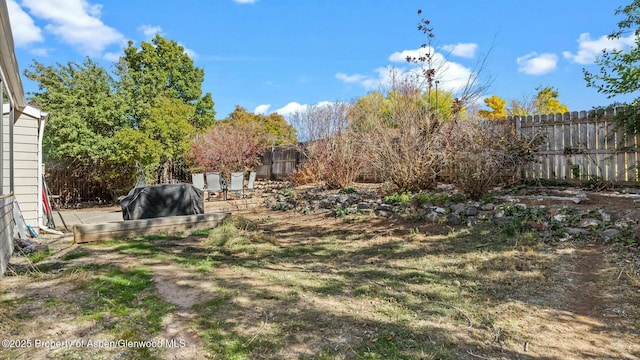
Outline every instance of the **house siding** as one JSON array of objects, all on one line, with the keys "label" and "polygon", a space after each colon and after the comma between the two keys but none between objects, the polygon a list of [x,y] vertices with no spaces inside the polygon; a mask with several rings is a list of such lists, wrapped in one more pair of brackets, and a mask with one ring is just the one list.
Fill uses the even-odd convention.
[{"label": "house siding", "polygon": [[0,277],[4,274],[10,258],[13,252],[13,204],[14,196],[6,196],[0,195]]},{"label": "house siding", "polygon": [[[38,228],[37,220],[39,199],[38,188],[38,120],[26,114],[22,114],[18,119],[14,125],[14,194],[20,208],[23,217],[26,223],[36,229]],[[10,194],[9,139],[9,114],[3,114],[3,142],[4,146],[3,157],[3,194]]]}]

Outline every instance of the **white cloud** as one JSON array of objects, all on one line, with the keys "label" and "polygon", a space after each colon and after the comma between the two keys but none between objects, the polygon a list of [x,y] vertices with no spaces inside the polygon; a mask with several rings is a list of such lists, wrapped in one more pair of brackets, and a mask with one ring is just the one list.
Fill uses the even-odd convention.
[{"label": "white cloud", "polygon": [[198,54],[193,50],[184,46],[184,45],[178,42],[178,45],[182,46],[184,50],[184,54],[185,53],[193,60],[195,60],[197,58]]},{"label": "white cloud", "polygon": [[473,74],[473,70],[453,61],[449,61],[440,53],[434,52],[432,48],[421,48],[413,50],[405,50],[391,54],[388,59],[391,62],[403,62],[407,64],[405,67],[393,66],[379,67],[373,70],[375,75],[349,74],[341,73],[336,74],[336,78],[347,83],[358,83],[366,89],[370,91],[392,86],[395,79],[401,79],[409,76],[418,77],[422,76],[421,67],[414,64],[410,64],[405,62],[407,57],[416,57],[424,56],[428,51],[432,51],[432,65],[436,70],[436,77],[442,89],[454,92],[461,90],[466,86],[469,79]]},{"label": "white cloud", "polygon": [[139,27],[139,29],[144,35],[147,39],[151,39],[157,34],[161,34],[163,29],[159,26],[143,25]]},{"label": "white cloud", "polygon": [[232,0],[236,3],[241,4],[254,4],[258,1],[256,0]]},{"label": "white cloud", "polygon": [[295,102],[291,102],[280,108],[274,111],[275,112],[285,117],[299,112],[303,112],[307,110],[308,106],[309,105],[298,104],[300,103]]},{"label": "white cloud", "polygon": [[358,83],[366,79],[366,76],[360,74],[348,75],[344,73],[340,72],[335,75],[336,78],[346,83]]},{"label": "white cloud", "polygon": [[597,55],[601,53],[603,49],[615,50],[621,50],[628,46],[634,45],[634,34],[617,39],[609,39],[606,35],[602,36],[597,39],[591,39],[590,33],[582,33],[577,40],[578,44],[578,51],[574,54],[568,51],[562,53],[565,58],[580,64],[589,64],[593,63]]},{"label": "white cloud", "polygon": [[84,0],[23,0],[23,5],[28,8],[31,15],[51,22],[43,28],[48,32],[60,37],[63,41],[75,47],[86,55],[98,55],[107,47],[113,44],[121,44],[124,40],[124,36],[115,29],[106,25],[99,19],[102,5],[93,5]]},{"label": "white cloud", "polygon": [[104,59],[113,62],[118,62],[121,56],[125,55],[122,53],[106,52],[103,56]]},{"label": "white cloud", "polygon": [[29,50],[29,52],[30,54],[41,57],[47,57],[48,55],[48,50],[45,48],[33,48]]},{"label": "white cloud", "polygon": [[389,56],[388,60],[392,62],[407,62],[407,57],[414,58],[418,58],[424,56],[429,53],[432,53],[435,58],[438,54],[432,47],[427,47],[411,50],[404,50],[401,52],[395,52]]},{"label": "white cloud", "polygon": [[457,44],[445,45],[441,48],[445,51],[448,52],[452,55],[465,58],[473,58],[478,47],[478,45],[474,43],[459,43]]},{"label": "white cloud", "polygon": [[558,60],[558,55],[551,53],[537,54],[536,52],[532,52],[516,59],[517,64],[518,63],[519,67],[518,71],[526,74],[533,75],[542,75],[548,73],[552,71],[556,68]]},{"label": "white cloud", "polygon": [[271,106],[271,104],[261,104],[256,107],[253,112],[256,114],[266,114]]},{"label": "white cloud", "polygon": [[32,18],[25,12],[22,9],[14,0],[7,0],[7,7],[10,19],[11,26],[14,42],[16,46],[21,47],[27,46],[35,42],[41,42],[44,40],[40,28],[36,26]]}]

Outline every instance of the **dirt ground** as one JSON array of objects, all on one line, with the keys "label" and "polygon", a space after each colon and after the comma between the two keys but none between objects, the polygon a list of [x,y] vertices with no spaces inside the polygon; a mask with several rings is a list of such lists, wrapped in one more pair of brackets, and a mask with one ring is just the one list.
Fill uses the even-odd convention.
[{"label": "dirt ground", "polygon": [[[415,324],[407,325],[411,330],[421,321],[437,331],[426,337],[435,344],[443,339],[455,345],[453,352],[455,358],[474,359],[640,359],[640,279],[637,272],[638,247],[621,247],[617,244],[586,240],[541,247],[537,256],[553,257],[554,263],[545,265],[527,264],[533,268],[547,266],[549,284],[539,286],[539,291],[528,292],[525,298],[516,294],[499,302],[486,298],[487,314],[469,315],[469,310],[450,305],[464,315],[455,323],[430,324],[427,318],[418,315]],[[211,273],[196,273],[176,262],[118,252],[114,247],[77,246],[65,238],[51,241],[52,257],[45,261],[51,263],[67,258],[62,265],[35,272],[23,259],[12,260],[12,273],[0,280],[1,339],[68,339],[109,337],[108,332],[93,320],[75,316],[71,310],[84,300],[81,293],[74,293],[77,284],[87,280],[84,271],[75,273],[64,270],[88,264],[117,266],[123,269],[142,267],[149,269],[159,297],[176,308],[164,320],[157,338],[184,340],[186,347],[167,348],[153,357],[168,359],[226,358],[207,347],[200,327],[195,325],[201,315],[199,305],[219,298],[220,284],[243,281],[244,285],[282,294],[289,292],[286,281],[268,284],[236,265],[217,266]],[[410,237],[428,249],[438,249],[439,236],[453,230],[442,225],[420,224],[380,218],[349,222],[320,214],[303,215],[293,212],[275,212],[260,207],[233,213],[270,226],[259,231],[275,246],[289,249],[331,232],[365,237],[386,246],[399,238]],[[317,358],[326,344],[331,344],[331,358],[375,358],[354,349],[368,336],[370,320],[347,321],[348,317],[321,315],[338,311],[348,313],[361,311],[362,302],[345,295],[315,296],[311,290],[302,289],[299,302],[307,299],[306,306],[317,312],[317,328],[308,325],[299,325],[305,333],[293,333],[272,353],[251,352],[247,358]],[[275,300],[267,297],[257,301],[253,293],[233,293],[234,330],[253,342],[270,332],[280,316],[285,321],[291,309],[279,308]],[[19,352],[14,349],[0,349],[0,358],[128,358],[126,354],[100,349],[77,356],[62,350],[30,347]],[[629,209],[639,206],[633,200],[593,195],[593,201],[578,206],[589,208]],[[399,266],[401,259],[389,260],[381,253],[375,256],[353,257],[348,261],[381,267]],[[270,264],[270,268],[250,271],[269,271],[272,277],[303,266],[305,257],[301,254],[301,259]],[[176,240],[162,240],[175,252],[202,246],[202,239],[194,235]],[[323,274],[337,271],[314,260],[313,266]],[[15,309],[28,314],[28,326],[20,321]],[[531,249],[514,253],[516,258],[531,255]],[[72,258],[67,255],[78,251],[87,252],[87,256]],[[380,305],[377,296],[365,299],[375,305]],[[485,324],[484,317],[503,319]],[[251,254],[241,253],[236,259],[252,258]],[[69,306],[48,306],[55,301]],[[307,315],[299,315],[304,321],[311,321]],[[519,284],[510,284],[510,288],[517,289]]]}]

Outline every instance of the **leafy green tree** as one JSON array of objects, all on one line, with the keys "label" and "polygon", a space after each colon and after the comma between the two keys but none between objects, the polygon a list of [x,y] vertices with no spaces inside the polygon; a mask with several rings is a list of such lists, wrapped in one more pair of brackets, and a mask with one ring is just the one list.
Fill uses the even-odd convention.
[{"label": "leafy green tree", "polygon": [[624,19],[618,22],[618,30],[612,32],[608,37],[610,39],[621,39],[623,35],[632,32],[635,36],[635,45],[627,50],[613,49],[604,49],[601,54],[594,62],[600,66],[600,74],[594,74],[584,69],[583,70],[587,86],[596,88],[600,92],[612,96],[619,94],[625,94],[632,93],[640,89],[640,0],[634,0],[628,5],[620,7],[615,11],[615,15],[624,15]]},{"label": "leafy green tree", "polygon": [[[138,160],[146,170],[149,178],[154,178],[151,173],[159,168],[158,181],[167,181],[169,176],[166,171],[172,164],[185,164],[185,153],[189,150],[190,138],[196,131],[203,131],[215,124],[214,103],[210,94],[202,94],[201,84],[204,80],[204,70],[195,66],[185,49],[176,42],[157,35],[149,42],[142,42],[139,49],[130,41],[117,67],[117,71],[120,76],[119,89],[125,98],[131,110],[127,115],[136,134],[127,131],[122,139],[140,140],[141,136],[149,141],[140,142],[140,146],[151,145],[155,147],[158,157],[140,156]],[[131,153],[123,158],[135,157],[135,148],[130,146]]]},{"label": "leafy green tree", "polygon": [[155,98],[159,96],[178,99],[195,109],[188,120],[196,129],[205,129],[215,123],[214,103],[210,93],[202,94],[201,84],[204,80],[204,70],[195,66],[192,60],[183,47],[174,41],[166,39],[158,34],[150,42],[142,42],[139,49],[130,40],[117,67],[121,79],[120,86],[123,92],[127,93],[127,98],[133,110],[130,114],[134,122],[140,122],[144,118],[149,116],[150,107],[154,104]]},{"label": "leafy green tree", "polygon": [[[626,34],[631,33],[635,36],[634,45],[627,50],[605,49],[595,62],[600,66],[600,74],[594,74],[583,68],[584,75],[588,87],[596,88],[598,92],[605,94],[610,98],[616,95],[627,94],[632,94],[640,90],[640,0],[634,0],[628,5],[617,8],[614,15],[624,15],[622,20],[618,22],[618,28],[609,35],[609,39],[620,39]],[[640,96],[629,104],[623,104],[615,103],[606,108],[617,108],[615,119],[617,127],[622,128],[627,135],[632,135],[640,133]]]},{"label": "leafy green tree", "polygon": [[39,83],[38,91],[30,94],[30,101],[38,107],[49,113],[49,118],[45,131],[43,146],[46,161],[53,161],[86,166],[96,164],[112,155],[116,146],[114,134],[128,124],[126,116],[127,108],[125,100],[116,90],[115,81],[104,68],[87,58],[82,64],[70,62],[66,64],[57,63],[53,66],[47,66],[36,61],[25,72],[25,77]]},{"label": "leafy green tree", "polygon": [[242,126],[250,124],[256,128],[257,136],[265,137],[265,143],[270,146],[275,145],[293,144],[297,143],[296,130],[292,125],[288,124],[282,115],[275,113],[267,115],[251,113],[247,112],[245,108],[237,105],[232,113],[220,123],[229,124],[233,126]]}]

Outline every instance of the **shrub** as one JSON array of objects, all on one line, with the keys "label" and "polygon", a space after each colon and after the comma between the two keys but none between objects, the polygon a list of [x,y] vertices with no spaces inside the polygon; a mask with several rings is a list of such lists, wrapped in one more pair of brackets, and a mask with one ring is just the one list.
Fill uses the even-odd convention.
[{"label": "shrub", "polygon": [[339,192],[339,193],[344,194],[353,194],[357,193],[357,190],[355,188],[348,186],[349,187],[342,188]]},{"label": "shrub", "polygon": [[384,202],[393,204],[402,205],[406,205],[410,203],[412,199],[412,196],[410,192],[403,192],[401,193],[395,193],[384,197]]},{"label": "shrub", "polygon": [[365,163],[363,160],[360,146],[353,134],[348,116],[350,104],[337,102],[333,104],[327,104],[309,107],[305,112],[296,113],[292,117],[292,121],[301,131],[301,136],[306,141],[301,150],[309,160],[313,174],[317,174],[318,180],[324,181],[326,186],[331,189],[339,189],[352,184],[360,173]]},{"label": "shrub", "polygon": [[233,126],[229,124],[221,124],[215,126],[207,132],[197,135],[192,139],[190,155],[193,161],[197,167],[206,171],[214,170],[222,172],[226,174],[233,171],[246,171],[253,169],[261,163],[260,158],[266,145],[270,140],[264,136],[260,134],[255,126],[251,124],[245,124]]},{"label": "shrub", "polygon": [[429,203],[440,205],[443,205],[448,202],[452,202],[456,203],[461,202],[467,200],[463,194],[451,194],[444,192],[422,192],[415,195],[413,199],[415,204],[419,206]]},{"label": "shrub", "polygon": [[447,175],[453,183],[470,197],[477,200],[491,188],[505,182],[511,182],[517,177],[520,167],[531,161],[533,153],[537,150],[543,138],[538,135],[526,136],[516,133],[514,129],[509,123],[501,121],[475,120],[470,120],[449,125],[443,129]]},{"label": "shrub", "polygon": [[384,180],[392,182],[403,191],[416,191],[435,188],[443,159],[439,131],[440,123],[431,116],[427,105],[425,105],[424,95],[419,86],[411,78],[395,82],[387,97],[373,96],[361,101],[353,107],[350,116],[355,120],[355,131],[371,169]]},{"label": "shrub", "polygon": [[320,181],[321,176],[320,176],[318,167],[315,162],[305,162],[300,169],[296,169],[289,175],[289,179],[293,186],[298,186],[313,183]]}]

